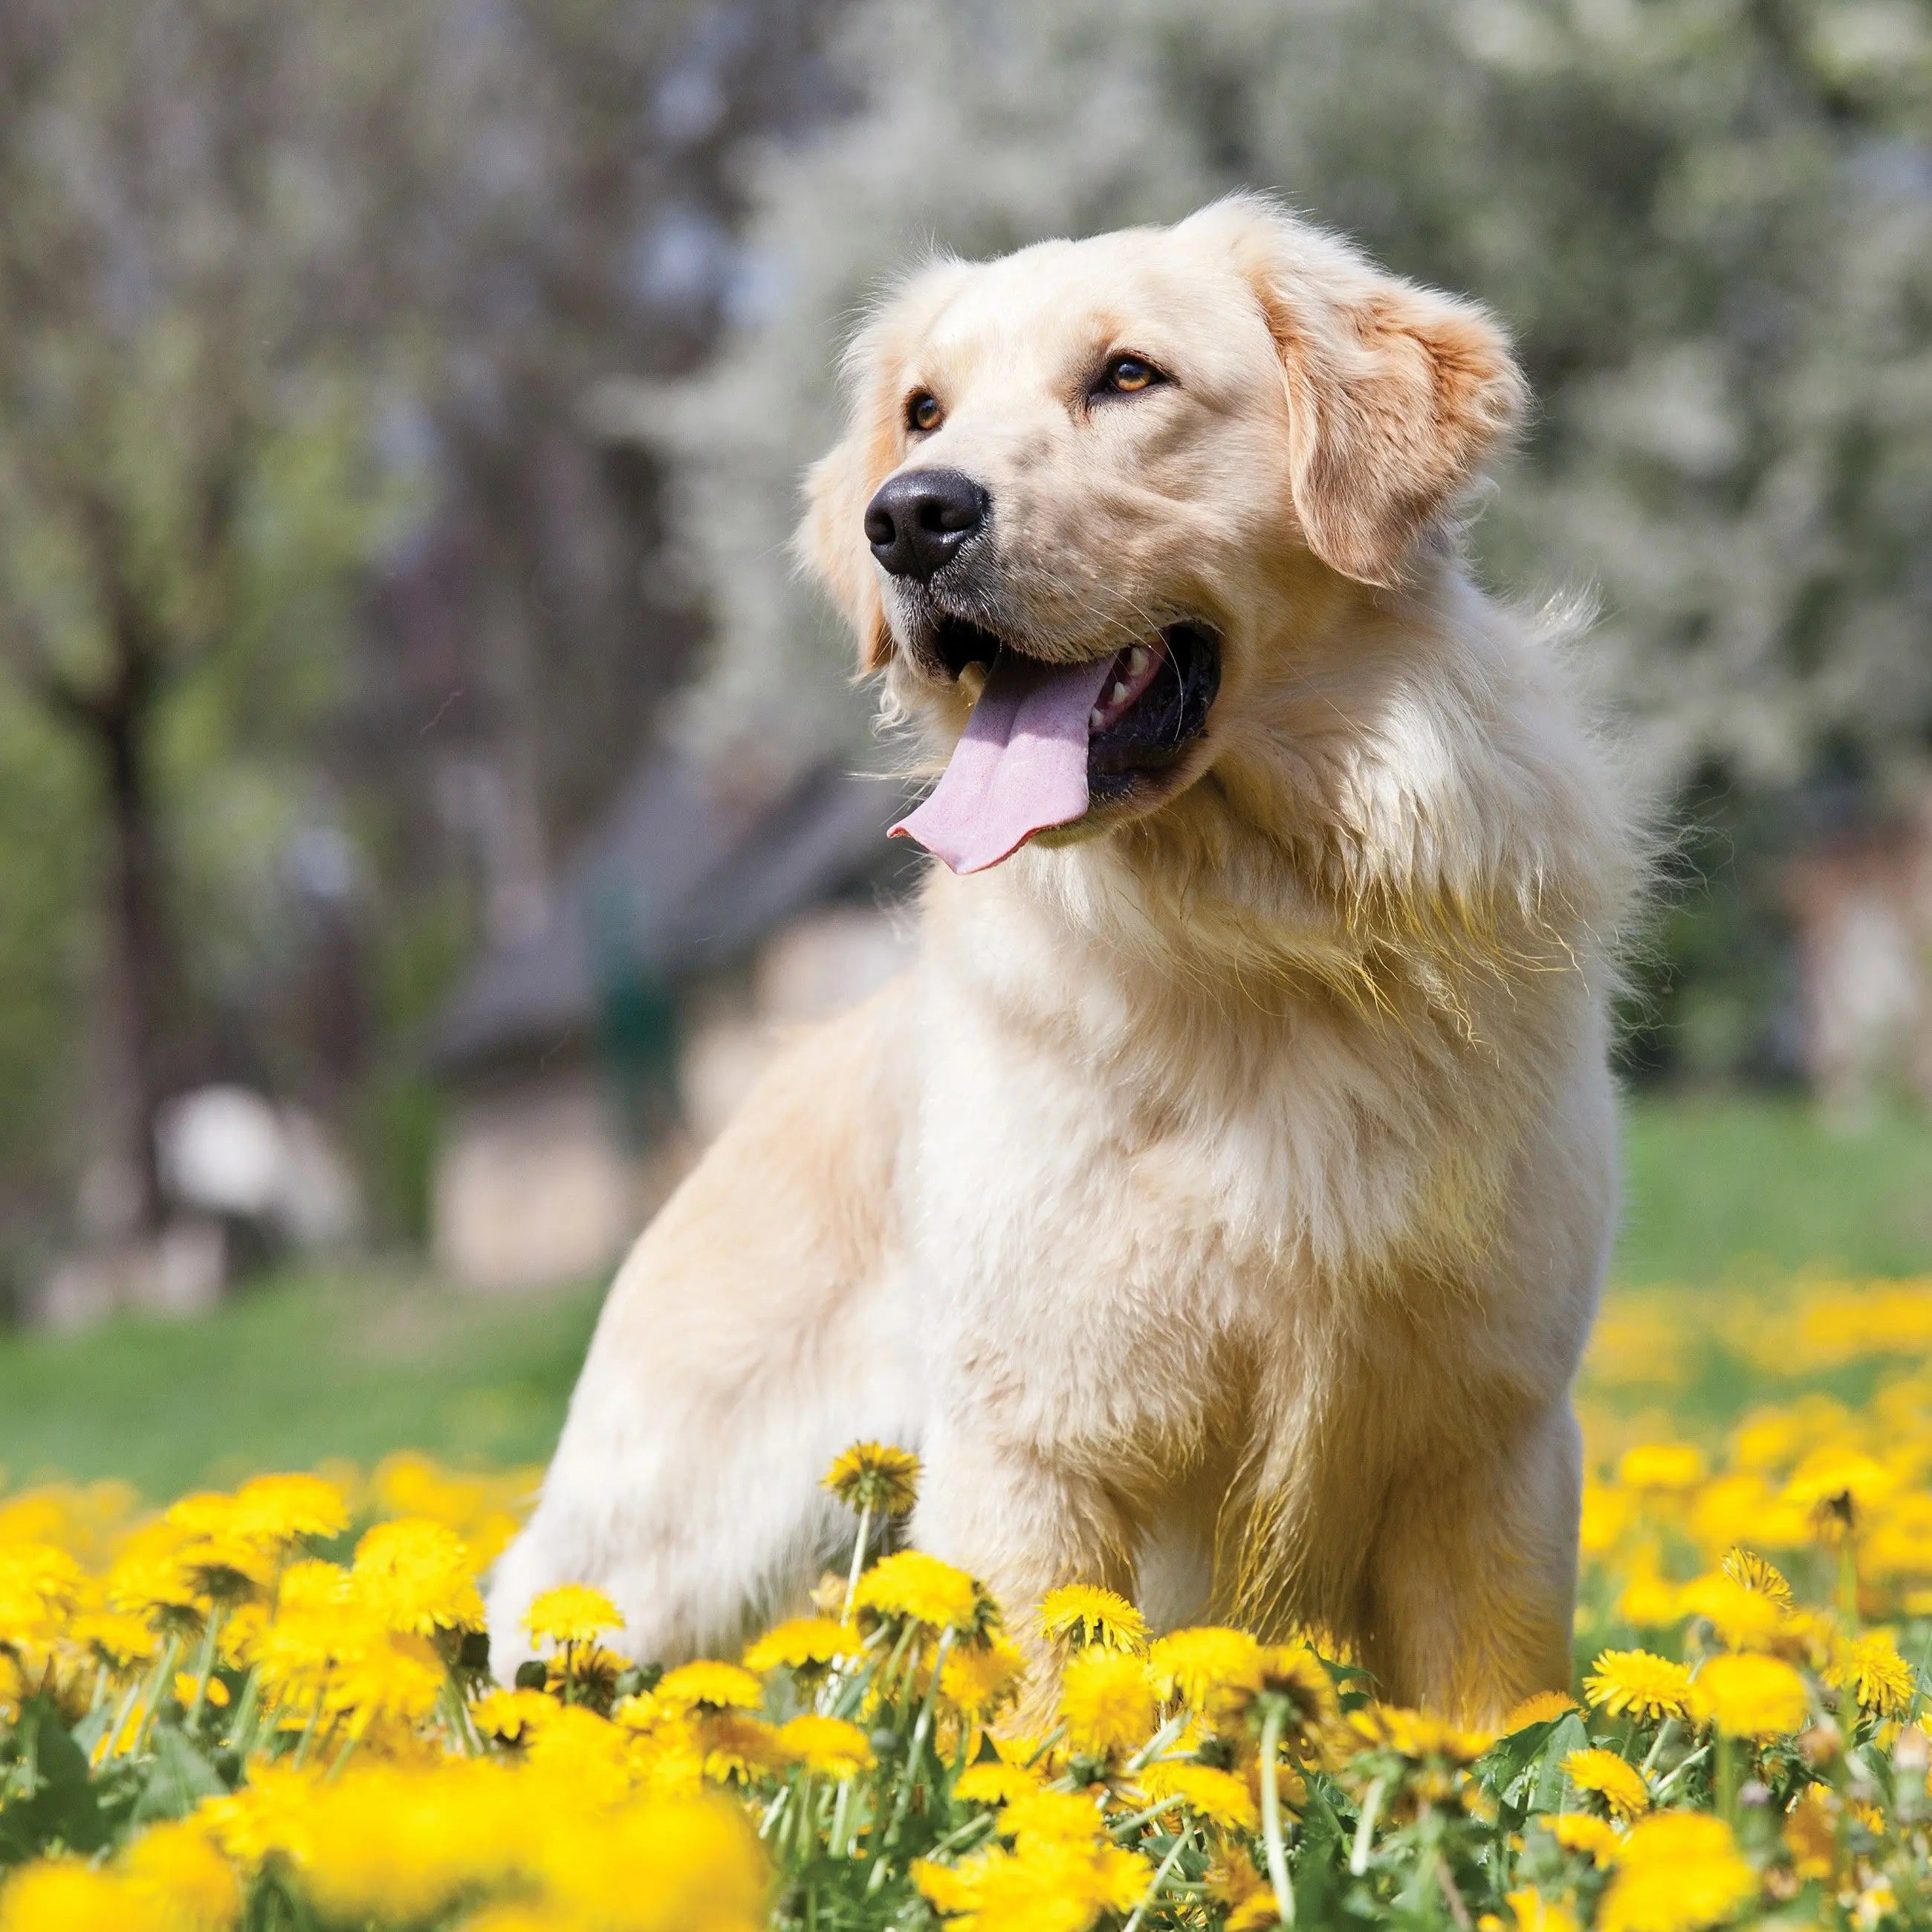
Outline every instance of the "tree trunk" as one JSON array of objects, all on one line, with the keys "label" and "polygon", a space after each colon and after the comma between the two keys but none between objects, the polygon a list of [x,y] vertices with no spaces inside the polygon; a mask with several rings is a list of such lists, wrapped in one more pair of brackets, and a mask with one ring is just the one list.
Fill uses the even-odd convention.
[{"label": "tree trunk", "polygon": [[175,980],[164,857],[149,758],[156,699],[155,679],[124,657],[122,674],[90,719],[108,806],[110,842],[108,910],[112,951],[109,978],[115,1084],[124,1137],[124,1156],[137,1187],[132,1232],[153,1233],[165,1214],[156,1134],[157,1118],[172,1085]]}]

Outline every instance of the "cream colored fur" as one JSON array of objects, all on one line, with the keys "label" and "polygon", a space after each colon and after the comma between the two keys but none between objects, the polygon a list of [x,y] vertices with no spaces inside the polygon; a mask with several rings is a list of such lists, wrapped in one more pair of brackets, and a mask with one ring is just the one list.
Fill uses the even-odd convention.
[{"label": "cream colored fur", "polygon": [[[1145,808],[1106,808],[982,875],[927,882],[918,963],[900,983],[792,1049],[638,1245],[614,1286],[536,1516],[500,1565],[490,1611],[500,1670],[526,1652],[518,1622],[534,1592],[566,1580],[610,1590],[640,1656],[731,1646],[746,1617],[796,1598],[847,1534],[815,1480],[843,1444],[871,1436],[916,1446],[926,1466],[914,1539],[984,1579],[1017,1621],[1048,1587],[1084,1579],[1140,1593],[1158,1618],[1218,1616],[1322,1628],[1376,1672],[1384,1695],[1482,1718],[1567,1678],[1580,1476],[1570,1388],[1592,1319],[1615,1217],[1615,1117],[1605,1048],[1612,938],[1636,875],[1628,818],[1606,759],[1580,723],[1555,649],[1471,584],[1444,521],[1522,405],[1522,384],[1502,336],[1480,310],[1384,275],[1342,243],[1260,201],[1239,198],[1179,224],[924,269],[879,310],[851,352],[852,429],[814,474],[802,544],[888,688],[944,754],[970,698],[912,660],[898,587],[872,564],[860,524],[871,492],[902,463],[964,469],[992,494],[994,560],[981,620],[1042,656],[1090,658],[1188,615],[1223,638],[1222,691],[1180,784]],[[1174,376],[1165,388],[1084,406],[1092,370],[1130,348]],[[938,394],[945,420],[924,437],[902,427],[911,392]]]}]

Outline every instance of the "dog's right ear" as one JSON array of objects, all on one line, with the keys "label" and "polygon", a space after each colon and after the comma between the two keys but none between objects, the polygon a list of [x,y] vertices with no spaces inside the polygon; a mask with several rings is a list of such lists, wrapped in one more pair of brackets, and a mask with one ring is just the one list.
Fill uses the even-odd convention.
[{"label": "dog's right ear", "polygon": [[968,264],[942,257],[920,267],[878,308],[850,342],[841,362],[848,406],[846,430],[838,443],[808,470],[805,482],[806,512],[794,538],[794,555],[826,592],[855,633],[861,674],[879,670],[890,655],[893,642],[880,594],[880,572],[863,532],[863,515],[874,493],[904,458],[903,410],[912,356],[926,327],[969,270]]}]

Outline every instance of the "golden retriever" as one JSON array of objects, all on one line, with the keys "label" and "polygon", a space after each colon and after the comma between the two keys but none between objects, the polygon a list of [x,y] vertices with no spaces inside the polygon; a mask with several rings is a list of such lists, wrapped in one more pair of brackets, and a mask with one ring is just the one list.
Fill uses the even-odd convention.
[{"label": "golden retriever", "polygon": [[534,1518],[500,1564],[491,1606],[499,1670],[528,1650],[518,1623],[535,1592],[567,1579],[608,1590],[640,1657],[729,1645],[752,1616],[798,1595],[848,1532],[817,1482],[843,1444],[872,1436],[916,1447],[925,1463],[912,1539],[982,1579],[1016,1623],[1049,1587],[1084,1580],[1136,1595],[1157,1623],[1210,1616],[1323,1631],[1373,1672],[1383,1696],[1480,1720],[1568,1678],[1580,1466],[1570,1391],[1606,1267],[1617,1191],[1606,1009],[1615,932],[1639,871],[1613,766],[1580,722],[1554,646],[1473,586],[1455,543],[1455,508],[1523,410],[1526,389],[1502,332],[1480,308],[1383,273],[1348,244],[1259,198],[1235,197],[1178,224],[922,268],[864,326],[849,352],[850,430],[811,474],[801,554],[850,620],[890,712],[924,723],[944,776],[904,828],[941,856],[922,893],[917,962],[898,983],[792,1047],[639,1242],[615,1281]]}]

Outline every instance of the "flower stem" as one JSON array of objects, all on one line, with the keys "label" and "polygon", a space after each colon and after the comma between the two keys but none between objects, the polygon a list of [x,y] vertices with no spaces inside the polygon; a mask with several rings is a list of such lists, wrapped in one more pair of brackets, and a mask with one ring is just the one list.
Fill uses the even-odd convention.
[{"label": "flower stem", "polygon": [[1151,1905],[1160,1894],[1166,1881],[1189,1840],[1189,1834],[1184,1830],[1177,1834],[1173,1844],[1156,1870],[1148,1891],[1126,1922],[1121,1932],[1137,1932]]},{"label": "flower stem", "polygon": [[1292,1927],[1294,1922],[1294,1899],[1288,1878],[1280,1812],[1278,1757],[1283,1712],[1278,1699],[1271,1702],[1264,1716],[1260,1742],[1262,1827],[1268,1869],[1282,1924]]},{"label": "flower stem", "polygon": [[1348,1869],[1352,1876],[1360,1876],[1365,1874],[1375,1826],[1384,1789],[1385,1780],[1378,1778],[1372,1782],[1365,1796],[1355,1838],[1351,1851]]},{"label": "flower stem", "polygon": [[861,1510],[841,1620],[850,1620],[854,1596],[862,1572],[873,1510],[869,1502]]}]

